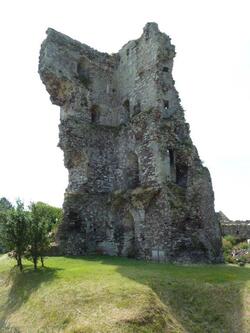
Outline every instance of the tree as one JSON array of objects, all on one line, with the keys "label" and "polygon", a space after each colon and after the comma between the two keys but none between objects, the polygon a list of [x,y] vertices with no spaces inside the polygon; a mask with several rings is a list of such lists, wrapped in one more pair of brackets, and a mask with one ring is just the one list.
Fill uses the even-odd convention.
[{"label": "tree", "polygon": [[56,227],[60,224],[62,219],[63,213],[61,208],[54,207],[42,202],[38,202],[36,203],[35,203],[37,214],[38,214],[47,220],[48,228],[48,232],[53,232]]},{"label": "tree", "polygon": [[15,257],[17,264],[21,271],[23,270],[22,258],[28,245],[28,228],[30,217],[28,212],[24,210],[24,203],[20,200],[16,200],[16,207],[11,208],[5,216],[5,219],[1,227],[1,239],[2,243],[7,251],[14,251]]},{"label": "tree", "polygon": [[1,236],[3,233],[3,229],[5,222],[6,224],[7,218],[7,212],[3,211],[0,210],[0,253],[4,253],[5,252],[5,248],[3,242],[2,238],[1,240]]},{"label": "tree", "polygon": [[1,198],[0,199],[0,211],[7,211],[13,208],[12,204],[4,197],[3,197]]},{"label": "tree", "polygon": [[39,257],[40,257],[43,268],[44,266],[44,257],[49,246],[50,242],[49,231],[50,225],[49,223],[51,222],[46,214],[44,214],[44,209],[41,209],[40,203],[33,203],[30,207],[31,213],[31,217],[29,221],[28,234],[29,241],[28,254],[32,259],[34,265],[34,269],[36,270]]},{"label": "tree", "polygon": [[[0,198],[0,236],[2,233],[2,229],[3,225],[6,221],[8,212],[11,208],[12,210],[12,205],[5,197],[1,197],[3,198]],[[3,250],[5,250],[3,245],[0,240],[0,253],[5,251]]]},{"label": "tree", "polygon": [[49,247],[50,242],[53,241],[53,234],[56,228],[61,221],[62,217],[62,209],[51,206],[41,202],[31,204],[29,212],[24,210],[24,205],[21,200],[16,200],[16,206],[14,207],[9,203],[7,199],[3,198],[0,201],[0,251],[2,246],[7,251],[12,251],[13,257],[17,260],[17,264],[22,272],[23,267],[22,262],[22,258],[25,254],[26,258],[31,258],[33,262],[35,270],[37,269],[37,264],[40,257],[42,264],[44,268],[44,257]]}]

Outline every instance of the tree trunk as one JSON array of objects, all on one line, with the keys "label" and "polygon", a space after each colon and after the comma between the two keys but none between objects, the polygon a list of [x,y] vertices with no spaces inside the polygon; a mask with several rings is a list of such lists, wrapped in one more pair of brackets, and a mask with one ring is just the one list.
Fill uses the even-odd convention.
[{"label": "tree trunk", "polygon": [[20,255],[17,255],[17,263],[19,264],[17,264],[21,272],[23,271],[22,259]]},{"label": "tree trunk", "polygon": [[41,255],[40,260],[41,258],[41,262],[43,269],[45,267],[44,264],[44,259]]},{"label": "tree trunk", "polygon": [[37,270],[37,257],[36,256],[34,257],[33,258],[34,270]]}]

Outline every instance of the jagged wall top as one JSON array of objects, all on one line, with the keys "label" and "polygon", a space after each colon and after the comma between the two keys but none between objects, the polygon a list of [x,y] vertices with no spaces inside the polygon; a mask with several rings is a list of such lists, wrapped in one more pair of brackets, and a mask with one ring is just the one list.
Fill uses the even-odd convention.
[{"label": "jagged wall top", "polygon": [[[138,93],[138,83],[135,85],[131,83],[136,79],[134,75],[139,74],[139,79],[143,80],[147,71],[151,70],[153,74],[146,78],[155,82],[150,81],[147,88],[144,85],[145,97],[148,93],[147,89],[155,83],[157,83],[157,64],[161,62],[167,64],[171,79],[172,64],[172,60],[175,54],[175,49],[167,35],[160,32],[156,23],[147,23],[140,38],[129,42],[116,54],[111,55],[94,50],[94,49],[50,28],[47,31],[47,38],[43,43],[41,49],[39,65],[39,73],[51,97],[52,103],[62,106],[70,99],[72,93],[79,84],[79,80],[89,90],[98,90],[100,87],[95,84],[91,87],[90,81],[96,76],[96,81],[105,81],[104,85],[108,86],[116,85],[116,94],[111,96],[111,100],[115,99],[126,98],[123,96],[119,96],[119,85],[125,96],[130,92],[126,90],[134,90],[134,95]],[[152,105],[147,105],[149,101],[144,103],[144,107],[156,106],[160,98],[155,90],[154,94],[151,87],[149,94]],[[132,97],[131,103],[138,103]],[[100,69],[104,77],[100,77]],[[110,94],[110,90],[105,92]]]}]

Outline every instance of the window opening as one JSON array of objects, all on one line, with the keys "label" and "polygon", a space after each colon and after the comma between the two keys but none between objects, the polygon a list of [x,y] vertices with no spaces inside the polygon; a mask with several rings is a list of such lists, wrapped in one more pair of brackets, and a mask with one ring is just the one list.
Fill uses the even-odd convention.
[{"label": "window opening", "polygon": [[167,109],[169,108],[169,101],[168,100],[164,100],[164,108]]}]

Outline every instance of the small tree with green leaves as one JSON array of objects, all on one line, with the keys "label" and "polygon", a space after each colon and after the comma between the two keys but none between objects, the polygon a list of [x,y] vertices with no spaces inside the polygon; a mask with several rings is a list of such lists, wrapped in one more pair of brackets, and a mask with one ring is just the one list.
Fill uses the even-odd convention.
[{"label": "small tree with green leaves", "polygon": [[16,206],[8,211],[5,216],[4,220],[1,226],[1,242],[6,250],[7,251],[14,251],[14,256],[17,262],[17,265],[21,271],[23,270],[22,257],[23,257],[29,241],[28,236],[28,227],[30,219],[29,212],[25,211],[23,202],[19,200],[16,201]]},{"label": "small tree with green leaves", "polygon": [[33,203],[30,207],[31,212],[30,217],[28,231],[29,245],[27,253],[28,256],[31,257],[34,265],[34,268],[36,271],[39,258],[41,259],[42,266],[44,267],[44,257],[49,247],[50,241],[49,234],[48,229],[49,231],[49,222],[47,217],[44,213],[42,209],[40,209],[40,205]]},{"label": "small tree with green leaves", "polygon": [[42,202],[37,202],[35,203],[37,214],[39,210],[39,215],[44,217],[44,219],[46,219],[48,226],[48,231],[52,237],[52,239],[54,235],[58,226],[61,222],[62,220],[63,212],[61,208],[55,207]]},{"label": "small tree with green leaves", "polygon": [[[13,208],[11,203],[4,197],[3,197],[1,198],[0,199],[0,235],[2,234],[2,230],[3,224],[5,224],[9,210]],[[0,239],[0,253],[5,251],[4,246]]]}]

